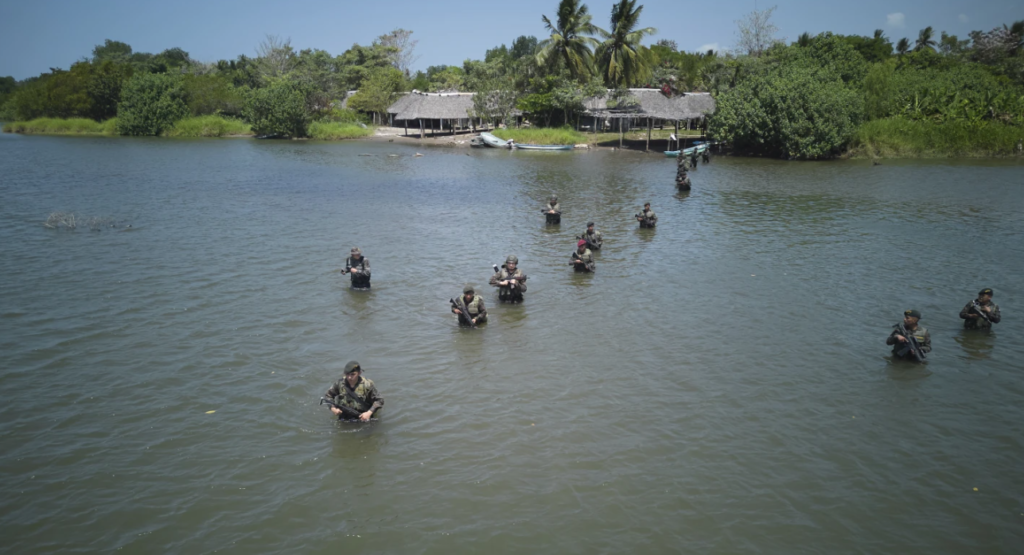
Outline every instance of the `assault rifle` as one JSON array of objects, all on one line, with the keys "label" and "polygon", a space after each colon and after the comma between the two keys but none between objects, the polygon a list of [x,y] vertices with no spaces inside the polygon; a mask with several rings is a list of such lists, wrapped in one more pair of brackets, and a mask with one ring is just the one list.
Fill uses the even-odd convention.
[{"label": "assault rifle", "polygon": [[981,306],[977,300],[972,300],[972,306],[973,310],[979,314],[981,318],[982,318],[986,321],[991,323],[989,316],[983,311]]},{"label": "assault rifle", "polygon": [[897,352],[897,355],[901,357],[905,356],[908,352],[912,353],[918,362],[924,362],[925,356],[916,338],[906,328],[904,324],[901,321],[897,326],[898,331],[906,340],[904,347]]},{"label": "assault rifle", "polygon": [[454,298],[450,298],[450,302],[452,306],[460,311],[458,315],[460,323],[474,328],[476,325],[469,313],[468,308],[461,299],[457,302]]},{"label": "assault rifle", "polygon": [[600,246],[593,243],[587,234],[579,236],[575,236],[577,240],[584,240],[588,249],[596,250],[600,250]]},{"label": "assault rifle", "polygon": [[573,261],[568,264],[578,268],[584,268],[588,271],[593,271],[592,264],[584,262],[576,251],[573,251],[571,254]]},{"label": "assault rifle", "polygon": [[336,408],[342,411],[341,418],[346,419],[359,419],[361,415],[359,411],[353,408],[335,403],[334,401],[326,397],[320,398],[320,405],[328,404],[331,407]]},{"label": "assault rifle", "polygon": [[345,266],[344,266],[341,271],[342,275],[350,273],[352,266],[351,262],[351,258],[346,258],[345,262]]}]

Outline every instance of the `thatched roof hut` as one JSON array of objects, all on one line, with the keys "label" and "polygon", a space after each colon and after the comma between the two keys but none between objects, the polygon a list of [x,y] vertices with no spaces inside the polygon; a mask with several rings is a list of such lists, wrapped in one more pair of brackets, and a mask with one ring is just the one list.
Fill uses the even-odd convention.
[{"label": "thatched roof hut", "polygon": [[473,99],[474,93],[425,93],[414,91],[397,100],[387,111],[397,120],[456,120],[469,119],[473,106]]},{"label": "thatched roof hut", "polygon": [[598,118],[616,119],[621,118],[643,119],[650,118],[676,122],[702,119],[715,111],[716,106],[714,98],[708,93],[679,93],[668,97],[659,89],[629,89],[631,96],[635,97],[639,103],[628,108],[607,108],[608,96],[601,98],[592,98],[585,101],[586,114]]}]

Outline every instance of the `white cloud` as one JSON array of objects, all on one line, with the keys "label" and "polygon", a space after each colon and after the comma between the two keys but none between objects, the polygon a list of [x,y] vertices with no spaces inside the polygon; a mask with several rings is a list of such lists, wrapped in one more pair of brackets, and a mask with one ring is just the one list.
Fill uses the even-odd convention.
[{"label": "white cloud", "polygon": [[963,14],[958,14],[958,18],[961,23],[968,23],[969,19],[967,15]]},{"label": "white cloud", "polygon": [[896,27],[901,28],[905,27],[905,14],[898,12],[896,13],[892,13],[887,15],[887,24],[892,27]]},{"label": "white cloud", "polygon": [[697,51],[702,53],[712,49],[716,52],[720,52],[720,48],[719,43],[713,43],[705,44],[699,47]]}]

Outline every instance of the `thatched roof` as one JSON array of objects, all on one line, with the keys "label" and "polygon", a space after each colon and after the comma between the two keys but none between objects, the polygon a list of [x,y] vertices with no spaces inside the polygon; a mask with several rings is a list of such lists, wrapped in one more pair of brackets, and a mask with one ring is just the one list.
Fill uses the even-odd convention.
[{"label": "thatched roof", "polygon": [[473,110],[473,93],[425,93],[414,91],[405,95],[389,107],[388,112],[394,114],[394,118],[400,120],[431,119],[467,119],[471,117],[469,113]]},{"label": "thatched roof", "polygon": [[610,109],[606,106],[609,97],[587,99],[584,103],[587,115],[604,118],[654,118],[673,121],[700,119],[714,112],[716,107],[715,99],[708,93],[679,93],[669,97],[662,93],[661,89],[629,89],[630,93],[639,101],[638,105],[625,109],[614,108]]}]

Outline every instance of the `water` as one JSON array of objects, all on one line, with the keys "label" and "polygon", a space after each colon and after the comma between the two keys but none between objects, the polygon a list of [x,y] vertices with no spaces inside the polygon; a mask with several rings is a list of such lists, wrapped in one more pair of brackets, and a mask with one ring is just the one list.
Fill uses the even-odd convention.
[{"label": "water", "polygon": [[[447,553],[761,552],[766,553],[1018,553],[1024,544],[1024,389],[1020,277],[1024,271],[1024,166],[1015,161],[796,163],[720,158],[696,171],[691,195],[674,192],[674,160],[623,152],[539,153],[438,149],[387,144],[1,136],[0,145],[0,476],[0,534],[8,552]],[[339,426],[316,401],[351,358],[360,361],[387,401],[380,422]],[[921,309],[935,346],[927,367],[891,363],[883,340],[906,308]],[[956,313],[981,287],[993,287],[1005,318],[992,335],[964,335]],[[531,282],[524,305],[500,306],[486,282],[492,265],[515,253]],[[468,281],[483,289],[491,321],[479,330],[458,329],[447,302]],[[572,274],[568,254],[589,219],[607,238],[595,275]],[[337,271],[351,246],[360,246],[374,267],[372,292],[352,292]],[[40,224],[57,209],[133,226],[57,233]],[[539,209],[554,191],[565,209],[561,227],[546,227]],[[659,216],[658,229],[639,231],[632,217],[648,199]]]}]

